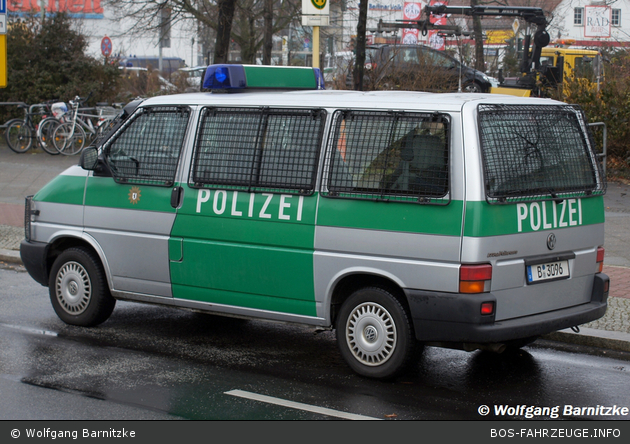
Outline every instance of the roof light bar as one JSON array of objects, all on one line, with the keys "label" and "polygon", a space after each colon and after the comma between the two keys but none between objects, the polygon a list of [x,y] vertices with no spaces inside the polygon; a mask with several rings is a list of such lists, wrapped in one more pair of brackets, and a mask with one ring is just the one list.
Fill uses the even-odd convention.
[{"label": "roof light bar", "polygon": [[286,90],[325,89],[325,83],[319,68],[251,65],[218,64],[208,66],[204,77],[203,88],[214,91],[232,91],[252,89],[282,89]]}]

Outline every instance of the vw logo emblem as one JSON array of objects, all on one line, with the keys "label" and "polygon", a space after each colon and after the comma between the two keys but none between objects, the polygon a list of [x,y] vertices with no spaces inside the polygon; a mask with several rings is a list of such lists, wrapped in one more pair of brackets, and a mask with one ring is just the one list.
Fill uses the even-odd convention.
[{"label": "vw logo emblem", "polygon": [[364,334],[366,341],[370,343],[374,343],[376,340],[378,336],[378,332],[375,327],[370,325],[371,326],[367,326],[364,330]]},{"label": "vw logo emblem", "polygon": [[556,242],[556,238],[555,234],[551,233],[547,238],[547,246],[549,250],[553,250],[555,248]]}]

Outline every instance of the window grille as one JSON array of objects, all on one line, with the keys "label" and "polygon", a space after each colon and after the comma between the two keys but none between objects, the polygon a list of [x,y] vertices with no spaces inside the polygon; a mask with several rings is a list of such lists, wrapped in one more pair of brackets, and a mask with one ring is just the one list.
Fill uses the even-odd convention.
[{"label": "window grille", "polygon": [[331,138],[328,144],[328,161],[327,188],[323,194],[332,197],[444,204],[449,203],[449,121],[446,115],[435,114],[369,111],[337,111],[334,116]]},{"label": "window grille", "polygon": [[189,109],[184,107],[147,107],[139,109],[130,119],[128,123],[106,144],[105,149],[106,160],[116,182],[127,183],[150,184],[164,186],[170,186],[174,183],[178,160],[183,144],[190,113]]},{"label": "window grille", "polygon": [[486,197],[489,203],[502,203],[532,200],[549,200],[568,195],[577,196],[586,196],[605,193],[605,182],[592,148],[593,144],[582,110],[568,105],[551,106],[479,105],[479,131],[485,179]]},{"label": "window grille", "polygon": [[312,194],[315,187],[317,166],[326,116],[325,110],[253,108],[207,108],[202,111],[198,132],[190,181],[192,187],[206,187],[255,191],[275,191],[299,194]]},{"label": "window grille", "polygon": [[621,26],[621,9],[612,9],[611,20],[611,25],[614,26]]},{"label": "window grille", "polygon": [[574,10],[574,25],[583,25],[583,20],[584,8],[582,7],[575,7]]}]

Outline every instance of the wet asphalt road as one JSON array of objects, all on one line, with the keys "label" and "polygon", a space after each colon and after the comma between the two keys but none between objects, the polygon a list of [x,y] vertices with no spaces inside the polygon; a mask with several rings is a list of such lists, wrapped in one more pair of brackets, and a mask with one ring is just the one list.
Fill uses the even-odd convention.
[{"label": "wet asphalt road", "polygon": [[[56,316],[49,302],[47,289],[38,285],[25,272],[0,268],[0,420],[21,419],[83,419],[120,420],[124,419],[285,420],[355,419],[440,420],[520,419],[523,416],[479,416],[479,405],[506,405],[559,406],[561,419],[564,406],[630,406],[627,384],[630,373],[630,356],[572,346],[562,349],[552,348],[550,343],[538,342],[513,355],[495,355],[478,352],[471,353],[427,347],[411,373],[392,382],[378,382],[355,376],[341,359],[332,331],[315,334],[311,327],[224,318],[163,307],[119,302],[111,318],[99,327],[90,329],[64,325]],[[630,416],[572,416],[567,419],[606,419],[629,420]],[[252,401],[251,394],[265,395],[272,398]],[[277,404],[285,401],[301,404],[286,406]]]}]

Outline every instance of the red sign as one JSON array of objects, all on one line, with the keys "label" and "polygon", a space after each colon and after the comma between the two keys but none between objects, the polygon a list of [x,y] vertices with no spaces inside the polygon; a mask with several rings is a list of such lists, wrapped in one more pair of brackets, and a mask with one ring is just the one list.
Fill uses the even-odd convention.
[{"label": "red sign", "polygon": [[[101,0],[44,0],[47,4],[46,11],[50,13],[59,12],[66,12],[70,14],[103,14],[103,9],[101,5]],[[40,11],[40,0],[12,0],[7,2],[7,7],[10,12],[21,12]]]},{"label": "red sign", "polygon": [[[403,6],[403,20],[420,20],[421,16],[422,8],[422,4],[418,2],[405,2]],[[401,43],[406,44],[418,44],[418,28],[403,28],[402,33]]]},{"label": "red sign", "polygon": [[102,54],[106,57],[108,57],[112,52],[112,44],[111,39],[107,36],[105,36],[101,41],[101,48]]}]

